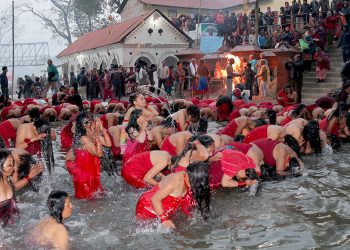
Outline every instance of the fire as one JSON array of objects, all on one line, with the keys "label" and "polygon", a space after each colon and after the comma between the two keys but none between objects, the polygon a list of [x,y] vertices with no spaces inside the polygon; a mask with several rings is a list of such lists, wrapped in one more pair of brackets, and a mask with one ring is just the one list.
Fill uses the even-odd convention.
[{"label": "fire", "polygon": [[[230,59],[234,59],[234,64],[232,65],[233,69],[234,72],[238,73],[242,71],[244,66],[243,63],[238,56],[235,56],[230,54],[226,54],[225,57],[227,58],[227,62]],[[226,69],[227,64],[223,65],[218,61],[216,64],[214,75],[215,78],[226,79],[227,76]],[[233,87],[239,83],[243,82],[242,81],[241,77],[234,77],[233,80]]]}]

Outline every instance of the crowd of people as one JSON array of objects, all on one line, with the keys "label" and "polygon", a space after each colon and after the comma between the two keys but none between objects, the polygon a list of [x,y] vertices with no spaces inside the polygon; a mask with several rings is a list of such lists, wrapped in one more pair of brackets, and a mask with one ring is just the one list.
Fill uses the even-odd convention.
[{"label": "crowd of people", "polygon": [[[350,108],[348,100],[350,92],[350,62],[348,56],[348,30],[344,30],[339,41],[346,59],[341,75],[344,83],[339,93],[320,98],[310,105],[301,104],[302,73],[307,64],[304,52],[286,60],[285,65],[290,74],[290,84],[277,94],[276,102],[252,102],[252,95],[266,96],[269,92],[270,70],[263,52],[259,58],[241,58],[242,67],[238,73],[233,69],[234,59],[228,60],[226,67],[226,94],[211,99],[208,95],[208,81],[211,73],[204,60],[193,59],[188,63],[179,62],[176,68],[168,67],[164,61],[159,67],[141,61],[128,70],[116,64],[105,70],[82,68],[77,76],[72,73],[63,77],[63,83],[59,84],[59,75],[56,67],[48,59],[48,77],[31,80],[29,76],[19,84],[19,100],[10,100],[8,93],[7,67],[3,67],[0,76],[1,91],[0,102],[1,115],[0,132],[0,224],[4,227],[25,219],[18,216],[20,212],[16,204],[15,194],[20,190],[34,192],[39,190],[42,176],[51,174],[56,166],[52,142],[58,137],[52,128],[57,120],[64,123],[60,136],[61,149],[66,151],[66,169],[74,185],[74,196],[70,197],[67,192],[56,190],[50,193],[47,200],[49,214],[34,225],[28,236],[30,244],[61,249],[68,249],[69,233],[63,222],[71,216],[75,199],[89,200],[104,192],[104,185],[100,178],[101,172],[105,172],[112,178],[123,178],[128,185],[145,191],[134,205],[137,221],[158,221],[165,227],[174,228],[177,223],[174,213],[182,212],[190,217],[196,209],[205,221],[210,215],[211,191],[221,188],[236,188],[247,190],[267,181],[301,176],[305,168],[302,158],[307,155],[317,155],[337,149],[350,140]],[[317,45],[311,57],[316,59],[319,81],[323,81],[330,63],[321,44]],[[222,121],[223,127],[217,131],[208,133],[208,124]],[[241,82],[232,89],[234,77],[241,77]],[[184,91],[192,92],[192,98],[186,98]],[[130,97],[128,101],[121,99],[126,95]]]},{"label": "crowd of people", "polygon": [[[166,227],[174,228],[176,224],[173,216],[179,208],[190,217],[195,207],[205,220],[210,216],[210,191],[220,188],[237,188],[246,189],[263,181],[273,180],[290,176],[301,176],[305,167],[302,160],[303,155],[317,154],[338,148],[350,138],[350,118],[349,107],[346,102],[350,91],[350,84],[345,84],[337,97],[323,97],[311,105],[300,104],[295,91],[288,85],[278,97],[278,103],[264,102],[258,104],[248,100],[234,99],[224,94],[214,99],[182,98],[170,100],[150,95],[150,91],[141,92],[139,88],[129,97],[129,101],[111,99],[106,106],[99,100],[85,100],[76,92],[71,93],[66,89],[61,89],[51,98],[28,98],[17,101],[11,101],[1,96],[2,104],[0,130],[0,187],[0,220],[3,226],[17,222],[19,210],[16,205],[15,194],[18,190],[25,189],[29,192],[39,190],[42,173],[51,174],[55,167],[52,143],[57,138],[52,126],[56,120],[67,121],[60,134],[61,147],[66,151],[66,168],[74,184],[74,198],[84,200],[93,198],[104,190],[100,177],[103,170],[114,179],[118,171],[117,162],[121,160],[121,177],[132,187],[146,189],[135,205],[135,217],[141,221],[153,221],[157,219]],[[63,224],[71,214],[73,201],[65,191],[52,191],[47,200],[49,215],[34,225],[29,235],[31,244],[50,246],[60,249],[67,249],[69,233]],[[220,130],[208,134],[208,122],[227,121],[226,125]],[[197,68],[203,67],[203,60]]]}]

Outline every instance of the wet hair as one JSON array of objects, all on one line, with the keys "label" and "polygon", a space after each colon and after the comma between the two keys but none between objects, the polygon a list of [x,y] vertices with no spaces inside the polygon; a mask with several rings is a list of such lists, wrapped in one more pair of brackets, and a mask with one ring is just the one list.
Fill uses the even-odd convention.
[{"label": "wet hair", "polygon": [[288,134],[285,137],[285,139],[284,144],[288,146],[296,153],[299,158],[301,157],[301,153],[299,147],[299,145],[296,139],[292,136]]},{"label": "wet hair", "polygon": [[55,122],[56,120],[56,116],[52,115],[50,116],[49,117],[48,121],[51,122]]},{"label": "wet hair", "polygon": [[297,118],[299,118],[301,114],[301,113],[306,107],[306,105],[304,104],[300,104],[296,109],[292,111],[292,117]]},{"label": "wet hair", "polygon": [[126,128],[126,131],[128,135],[131,139],[132,141],[134,138],[134,136],[131,131],[133,129],[139,132],[140,131],[140,127],[137,122],[137,119],[142,116],[142,110],[140,109],[136,109],[132,111],[130,117],[128,124]]},{"label": "wet hair", "polygon": [[182,109],[186,108],[186,105],[182,105],[184,104],[181,102],[175,102],[175,104],[173,104],[172,111],[174,113]]},{"label": "wet hair", "polygon": [[267,116],[269,120],[269,124],[277,125],[276,124],[276,111],[275,111],[271,109],[270,109],[266,111]]},{"label": "wet hair", "polygon": [[54,218],[58,223],[62,224],[63,220],[62,214],[64,210],[66,198],[68,198],[68,193],[64,191],[52,191],[49,195],[47,201],[47,205],[49,209],[50,212],[50,216]]},{"label": "wet hair", "polygon": [[216,107],[221,106],[223,104],[227,104],[228,106],[229,112],[233,112],[232,111],[234,107],[233,103],[232,102],[231,98],[225,95],[220,95],[222,96],[219,96],[217,101],[216,103]]},{"label": "wet hair", "polygon": [[190,164],[187,168],[187,172],[193,196],[196,202],[197,207],[200,212],[202,216],[205,220],[209,217],[210,207],[211,196],[209,183],[209,179],[208,164],[201,162],[195,162]]},{"label": "wet hair", "polygon": [[319,133],[320,129],[318,122],[314,120],[311,120],[305,125],[303,129],[302,134],[303,137],[306,142],[309,142],[310,146],[315,154],[317,154],[321,153],[322,150],[321,145],[321,141]]},{"label": "wet hair", "polygon": [[81,147],[81,137],[87,135],[86,126],[91,122],[92,122],[93,119],[92,114],[84,111],[79,113],[76,119],[76,124],[75,131],[73,139],[73,149],[75,150]]},{"label": "wet hair", "polygon": [[175,128],[176,130],[177,126],[176,121],[170,116],[166,118],[161,124],[164,128]]},{"label": "wet hair", "polygon": [[241,134],[238,134],[234,139],[235,142],[243,142],[245,138],[245,136]]},{"label": "wet hair", "polygon": [[166,118],[171,115],[167,108],[166,108],[163,106],[160,110],[160,114],[159,115],[164,118]]},{"label": "wet hair", "polygon": [[40,112],[38,108],[33,108],[35,109],[31,109],[29,112],[29,117],[30,117],[32,121],[34,121],[40,118]]},{"label": "wet hair", "polygon": [[194,105],[190,105],[190,106],[186,108],[187,114],[191,116],[191,120],[194,122],[198,122],[200,119],[200,111],[198,107]]},{"label": "wet hair", "polygon": [[186,147],[183,151],[177,158],[174,162],[174,166],[177,167],[179,161],[185,156],[188,151],[193,150],[191,151],[190,158],[192,155],[192,151],[193,151],[195,146],[194,146],[193,142],[196,140],[197,140],[206,148],[216,143],[215,142],[209,135],[205,135],[197,136],[199,135],[195,135],[190,138],[188,143]]},{"label": "wet hair", "polygon": [[81,96],[78,94],[76,94],[72,96],[69,96],[69,103],[74,105],[78,106],[80,111],[83,111],[84,107],[83,109],[83,102]]},{"label": "wet hair", "polygon": [[265,180],[272,180],[276,179],[277,175],[275,166],[272,166],[272,167],[266,164],[262,164],[260,167],[261,171],[261,178]]},{"label": "wet hair", "polygon": [[[31,167],[36,164],[36,161],[31,154],[27,153],[22,153],[24,154],[19,155],[19,160],[20,162],[18,168],[18,179],[21,180],[25,178],[25,176],[28,176],[30,172]],[[41,176],[43,175],[41,173],[33,179],[31,180],[33,181],[29,182],[29,186],[32,191],[37,192],[39,191],[39,184],[40,184],[42,180]]]},{"label": "wet hair", "polygon": [[47,168],[48,168],[50,175],[51,171],[55,164],[54,161],[51,133],[51,128],[49,122],[44,119],[39,119],[34,122],[34,125],[39,134],[44,133],[46,134],[46,137],[41,140],[40,141],[41,147],[41,151],[45,160]]},{"label": "wet hair", "polygon": [[336,108],[332,113],[333,114],[329,115],[328,120],[329,121],[335,117],[340,118],[346,111],[347,113],[348,107],[348,105],[346,103],[342,102],[338,104]]},{"label": "wet hair", "polygon": [[129,100],[129,104],[132,106],[134,106],[134,101],[136,101],[137,97],[143,93],[136,92],[136,93],[130,95]]},{"label": "wet hair", "polygon": [[3,179],[3,174],[4,164],[6,160],[11,154],[11,152],[7,149],[0,149],[0,178]]},{"label": "wet hair", "polygon": [[0,137],[0,149],[3,149],[7,148],[7,147],[2,137]]},{"label": "wet hair", "polygon": [[197,126],[194,126],[192,123],[191,126],[189,128],[189,132],[193,133],[194,135],[194,133],[203,134],[207,133],[208,125],[208,120],[206,118],[202,117],[201,117]]},{"label": "wet hair", "polygon": [[296,176],[300,176],[301,175],[299,162],[298,161],[295,157],[292,157],[289,162],[289,165],[288,170],[291,171],[292,175]]},{"label": "wet hair", "polygon": [[265,119],[261,118],[253,120],[252,119],[252,123],[253,123],[255,128],[265,125],[267,125],[267,121],[266,123]]}]

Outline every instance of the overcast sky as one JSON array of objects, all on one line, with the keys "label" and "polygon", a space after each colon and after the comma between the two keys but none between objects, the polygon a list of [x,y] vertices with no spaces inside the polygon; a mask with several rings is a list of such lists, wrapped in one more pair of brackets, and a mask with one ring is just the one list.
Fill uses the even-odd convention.
[{"label": "overcast sky", "polygon": [[[52,34],[48,31],[43,28],[40,22],[36,19],[31,14],[27,13],[21,13],[17,10],[15,10],[15,16],[18,16],[18,25],[22,28],[19,30],[15,29],[16,34],[16,38],[15,43],[41,42],[48,42],[49,46],[49,55],[53,58],[61,52],[65,47],[64,43],[51,39]],[[24,76],[25,74],[30,75],[33,73],[37,75],[43,74],[42,71],[46,69],[46,64],[45,66],[35,67],[15,67],[15,76]],[[0,9],[10,9],[13,0],[0,0]],[[45,6],[49,4],[47,0],[38,0],[38,5]],[[25,0],[15,0],[15,6],[19,6],[25,2],[29,2]]]}]

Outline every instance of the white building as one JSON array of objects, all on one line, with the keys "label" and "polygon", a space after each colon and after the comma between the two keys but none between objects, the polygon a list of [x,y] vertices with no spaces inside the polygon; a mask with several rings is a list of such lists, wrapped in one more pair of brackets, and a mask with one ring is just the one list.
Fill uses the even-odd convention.
[{"label": "white building", "polygon": [[116,64],[126,66],[134,66],[135,62],[141,59],[147,62],[149,65],[153,63],[159,66],[164,59],[168,65],[175,65],[178,60],[174,55],[182,49],[191,47],[193,40],[186,34],[174,26],[172,22],[158,10],[154,10],[99,30],[88,33],[79,38],[64,50],[57,56],[65,65],[64,72],[78,72],[82,66],[88,69],[99,68],[101,64],[106,68],[111,64]]}]

